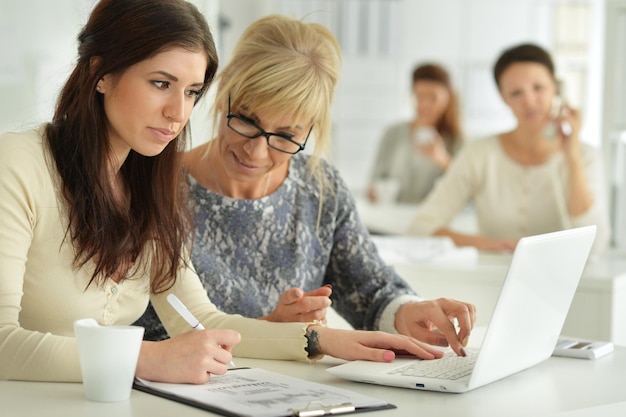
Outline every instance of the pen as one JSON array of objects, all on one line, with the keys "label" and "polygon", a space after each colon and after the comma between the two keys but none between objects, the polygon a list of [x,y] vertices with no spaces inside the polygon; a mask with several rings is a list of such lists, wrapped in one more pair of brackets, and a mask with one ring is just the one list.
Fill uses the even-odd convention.
[{"label": "pen", "polygon": [[[175,294],[171,293],[167,297],[168,302],[193,329],[201,330],[205,329],[198,319],[194,316],[180,300]],[[232,360],[229,365],[229,366],[234,368],[236,366]]]}]

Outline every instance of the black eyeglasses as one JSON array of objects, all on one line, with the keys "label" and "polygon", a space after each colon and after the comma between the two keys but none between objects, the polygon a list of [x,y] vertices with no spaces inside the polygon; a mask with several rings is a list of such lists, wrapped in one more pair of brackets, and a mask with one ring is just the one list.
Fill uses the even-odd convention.
[{"label": "black eyeglasses", "polygon": [[228,101],[227,126],[240,135],[249,139],[254,139],[264,135],[266,139],[268,146],[281,152],[291,154],[295,154],[305,149],[305,145],[312,130],[312,125],[302,144],[293,140],[293,135],[281,133],[266,132],[255,124],[253,120],[239,114],[231,113],[230,104],[230,95]]}]

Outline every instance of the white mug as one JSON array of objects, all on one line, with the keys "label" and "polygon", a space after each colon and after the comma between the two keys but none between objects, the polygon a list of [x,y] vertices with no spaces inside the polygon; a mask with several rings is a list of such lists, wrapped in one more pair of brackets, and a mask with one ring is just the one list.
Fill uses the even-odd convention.
[{"label": "white mug", "polygon": [[104,402],[115,402],[128,400],[131,393],[140,349],[145,328],[138,326],[101,326],[93,319],[82,319],[74,322],[74,329],[77,342],[85,395],[90,400]]},{"label": "white mug", "polygon": [[376,195],[376,203],[383,205],[392,205],[396,203],[397,197],[399,193],[400,187],[399,181],[394,178],[382,178],[374,181],[374,188]]},{"label": "white mug", "polygon": [[414,135],[414,141],[415,145],[419,146],[423,146],[432,144],[435,139],[437,135],[437,131],[433,128],[428,126],[422,126],[424,127],[419,127],[415,130]]}]

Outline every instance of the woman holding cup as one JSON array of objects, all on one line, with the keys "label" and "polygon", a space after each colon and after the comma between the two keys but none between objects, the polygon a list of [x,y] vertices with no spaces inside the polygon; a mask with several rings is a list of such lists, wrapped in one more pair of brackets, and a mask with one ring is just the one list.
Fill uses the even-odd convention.
[{"label": "woman holding cup", "polygon": [[412,89],[416,103],[414,120],[394,124],[387,129],[379,146],[368,192],[368,198],[371,202],[384,203],[394,202],[403,203],[420,203],[432,188],[434,183],[447,168],[453,156],[460,148],[462,135],[457,96],[452,87],[449,75],[443,67],[437,64],[427,63],[414,68],[412,79]]}]

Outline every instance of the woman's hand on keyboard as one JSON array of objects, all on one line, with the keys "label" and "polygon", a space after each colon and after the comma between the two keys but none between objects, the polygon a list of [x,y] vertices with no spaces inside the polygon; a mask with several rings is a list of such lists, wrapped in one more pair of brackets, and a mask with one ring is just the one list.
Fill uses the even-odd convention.
[{"label": "woman's hand on keyboard", "polygon": [[422,359],[433,359],[443,357],[443,351],[439,349],[408,336],[397,334],[392,334],[380,331],[370,331],[335,329],[313,324],[308,327],[307,336],[309,343],[308,351],[320,354],[326,354],[338,358],[348,360],[365,360],[381,362],[391,362],[395,357],[396,353],[413,355]]},{"label": "woman's hand on keyboard", "polygon": [[[459,356],[465,356],[464,348],[467,344],[476,319],[476,310],[474,305],[467,303],[444,298],[419,302],[412,302],[404,304],[398,309],[395,319],[395,326],[399,333],[412,337],[432,345],[441,346],[450,346]],[[454,323],[458,323],[458,332]]]}]

